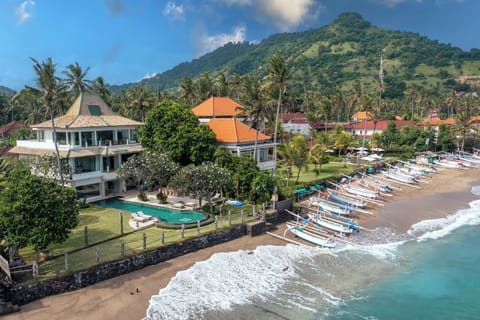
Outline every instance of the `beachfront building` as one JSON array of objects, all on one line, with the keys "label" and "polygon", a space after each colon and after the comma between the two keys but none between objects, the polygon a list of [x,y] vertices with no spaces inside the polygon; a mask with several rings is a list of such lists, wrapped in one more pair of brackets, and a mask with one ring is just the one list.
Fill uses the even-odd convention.
[{"label": "beachfront building", "polygon": [[408,126],[409,127],[413,127],[417,126],[414,121],[406,120],[395,120],[397,121],[389,120],[381,120],[379,121],[366,121],[353,124],[345,127],[345,129],[351,133],[356,137],[361,138],[365,138],[369,139],[375,132],[380,134],[388,128],[389,123],[395,123],[396,129],[399,130],[404,127]]},{"label": "beachfront building", "polygon": [[352,122],[371,121],[373,119],[373,115],[371,112],[365,111],[359,111],[355,113],[351,116],[351,117]]},{"label": "beachfront building", "polygon": [[255,150],[257,154],[257,166],[262,170],[268,170],[275,169],[276,165],[274,159],[274,144],[269,136],[249,126],[243,122],[248,122],[248,119],[238,118],[242,113],[245,108],[233,100],[227,97],[212,97],[192,108],[192,111],[198,118],[201,123],[209,126],[211,130],[215,133],[217,145],[225,146],[232,154],[240,156],[247,154],[254,158]]},{"label": "beachfront building", "polygon": [[293,113],[279,113],[279,119],[281,120],[281,124],[284,132],[290,134],[290,135],[299,134],[306,136],[310,135],[312,131],[312,127],[310,123],[304,114],[299,112]]},{"label": "beachfront building", "polygon": [[196,115],[200,123],[205,124],[214,119],[223,119],[227,118],[239,117],[245,108],[240,104],[233,100],[228,97],[211,97],[193,108],[192,107],[192,112]]},{"label": "beachfront building", "polygon": [[67,183],[76,191],[79,198],[85,198],[87,202],[95,201],[127,189],[124,181],[120,181],[115,171],[132,155],[139,153],[143,150],[136,137],[136,130],[142,123],[115,114],[99,96],[88,93],[81,93],[64,116],[54,118],[56,137],[53,132],[51,120],[30,126],[36,136],[36,140],[18,140],[16,146],[9,152],[17,155],[21,158],[31,158],[46,154],[55,154],[55,140],[61,157],[68,159],[71,175]]}]

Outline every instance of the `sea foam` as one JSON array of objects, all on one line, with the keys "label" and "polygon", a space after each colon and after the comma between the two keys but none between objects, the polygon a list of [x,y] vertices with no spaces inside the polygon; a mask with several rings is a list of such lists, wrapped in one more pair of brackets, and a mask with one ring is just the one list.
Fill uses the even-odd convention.
[{"label": "sea foam", "polygon": [[409,229],[407,233],[416,237],[418,241],[422,241],[430,239],[438,239],[446,236],[455,230],[463,226],[480,224],[480,200],[476,200],[469,203],[470,208],[460,210],[455,213],[444,218],[424,220],[415,224]]},{"label": "sea foam", "polygon": [[150,320],[165,319],[196,319],[201,314],[208,310],[229,310],[233,305],[248,303],[254,298],[271,295],[290,278],[294,276],[295,263],[302,259],[308,259],[321,253],[319,251],[292,245],[285,246],[261,246],[253,251],[241,251],[215,254],[208,260],[197,263],[189,269],[178,273],[164,289],[160,290],[159,294],[151,297],[146,319]]}]

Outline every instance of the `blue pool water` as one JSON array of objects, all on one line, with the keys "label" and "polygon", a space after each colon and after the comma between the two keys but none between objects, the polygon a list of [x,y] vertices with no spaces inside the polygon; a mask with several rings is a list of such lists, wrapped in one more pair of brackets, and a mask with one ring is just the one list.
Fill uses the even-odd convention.
[{"label": "blue pool water", "polygon": [[175,224],[185,224],[194,223],[200,220],[201,221],[206,218],[205,214],[200,212],[185,210],[180,211],[178,210],[171,210],[166,208],[154,207],[149,205],[133,203],[120,200],[116,198],[109,199],[95,202],[95,204],[103,207],[110,208],[118,209],[123,211],[136,212],[141,211],[146,214],[157,217],[161,220],[168,223]]}]

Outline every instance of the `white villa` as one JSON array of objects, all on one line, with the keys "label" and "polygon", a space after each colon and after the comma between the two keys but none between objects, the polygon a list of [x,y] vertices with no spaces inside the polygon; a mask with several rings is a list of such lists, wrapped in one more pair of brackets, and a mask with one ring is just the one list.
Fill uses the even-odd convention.
[{"label": "white villa", "polygon": [[274,159],[274,144],[270,137],[261,132],[258,132],[241,121],[242,119],[237,117],[244,111],[244,107],[228,97],[211,97],[193,108],[192,111],[197,117],[201,123],[209,126],[216,136],[217,144],[224,146],[233,154],[240,156],[244,154],[248,154],[254,157],[255,141],[257,138],[257,165],[260,170],[270,170],[275,169],[276,165]]},{"label": "white villa", "polygon": [[115,171],[131,156],[141,152],[142,148],[136,137],[136,130],[142,123],[114,114],[104,101],[96,95],[88,93],[82,93],[75,101],[65,115],[55,118],[56,137],[54,137],[51,120],[30,126],[37,136],[37,140],[18,140],[16,146],[9,152],[17,155],[21,158],[29,158],[45,154],[55,154],[55,139],[62,158],[67,158],[72,173],[68,183],[76,191],[79,198],[85,198],[87,202],[95,201],[127,189],[124,181],[120,181]]}]

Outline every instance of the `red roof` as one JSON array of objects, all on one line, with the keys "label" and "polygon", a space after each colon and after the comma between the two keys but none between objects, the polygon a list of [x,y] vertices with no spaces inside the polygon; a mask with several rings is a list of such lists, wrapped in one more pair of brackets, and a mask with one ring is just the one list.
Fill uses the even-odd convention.
[{"label": "red roof", "polygon": [[295,113],[279,113],[279,118],[282,122],[283,123],[309,123],[308,119],[307,119],[303,113],[297,112]]},{"label": "red roof", "polygon": [[356,130],[365,130],[365,124],[367,130],[374,130],[372,129],[381,130],[386,130],[390,122],[394,122],[396,126],[397,129],[401,129],[401,128],[406,126],[415,127],[416,123],[412,121],[408,120],[399,120],[395,121],[391,120],[380,120],[375,123],[372,121],[363,122],[358,123],[351,125],[351,129],[352,128]]},{"label": "red roof", "polygon": [[198,117],[212,117],[210,118],[219,117],[233,117],[241,113],[245,109],[240,104],[231,99],[227,97],[211,97],[198,105],[191,110]]},{"label": "red roof", "polygon": [[[236,143],[255,142],[257,130],[251,128],[237,119],[231,118],[224,118],[222,119],[212,119],[208,124],[211,130],[215,133],[217,142],[230,143]],[[258,131],[258,141],[270,140],[270,137]]]},{"label": "red roof", "polygon": [[17,121],[12,121],[1,127],[0,128],[0,135],[3,136],[7,136],[12,134],[16,131],[23,128],[27,128],[29,127]]}]

